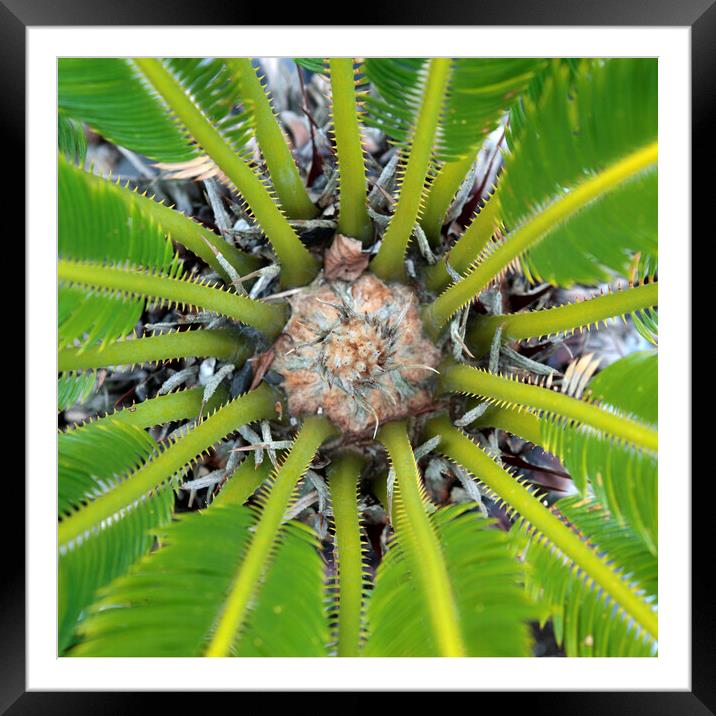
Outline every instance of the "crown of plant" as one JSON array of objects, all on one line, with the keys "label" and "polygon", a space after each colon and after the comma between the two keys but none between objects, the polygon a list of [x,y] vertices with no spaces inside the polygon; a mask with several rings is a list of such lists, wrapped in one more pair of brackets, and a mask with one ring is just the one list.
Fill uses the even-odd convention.
[{"label": "crown of plant", "polygon": [[[433,59],[297,59],[302,86],[306,70],[326,77],[331,111],[324,127],[310,116],[315,155],[309,178],[295,162],[265,80],[250,59],[62,59],[59,64],[58,411],[91,400],[112,368],[188,360],[143,400],[59,431],[59,651],[71,656],[524,656],[533,652],[533,626],[549,624],[567,656],[656,655],[657,646],[657,60]],[[87,127],[136,161],[140,153],[173,180],[204,181],[220,234],[127,182],[100,177],[84,167]],[[569,336],[621,317],[653,345],[601,368],[586,354],[559,373],[545,360]],[[554,455],[571,496],[545,491],[500,438],[503,432]],[[544,308],[552,287],[598,286],[591,299]],[[392,142],[393,159],[378,163],[362,145],[367,125]],[[205,508],[177,512],[177,492],[207,490]],[[465,499],[458,504],[425,487],[437,483],[461,487]],[[252,239],[243,241],[228,219],[227,194]],[[197,382],[195,358],[215,359],[212,375]],[[322,161],[314,144],[321,133],[331,135],[330,155]],[[308,232],[328,226],[332,236],[308,242]],[[486,136],[501,134],[490,160]],[[152,335],[135,335],[139,321],[146,328],[154,320]],[[336,203],[337,223],[320,212]],[[367,525],[382,529],[379,539],[368,539]]]}]

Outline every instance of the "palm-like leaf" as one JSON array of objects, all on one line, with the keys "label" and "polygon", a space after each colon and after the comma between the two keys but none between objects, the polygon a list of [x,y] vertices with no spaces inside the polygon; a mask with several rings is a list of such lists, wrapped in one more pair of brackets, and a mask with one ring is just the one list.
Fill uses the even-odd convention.
[{"label": "palm-like leaf", "polygon": [[[83,172],[60,158],[58,166],[59,197],[58,216],[58,252],[61,259],[129,264],[155,270],[169,276],[178,276],[180,265],[171,243],[152,219],[142,214],[134,207],[127,207],[109,185],[87,181]],[[144,307],[143,300],[131,297],[99,295],[61,283],[59,293],[58,335],[60,347],[71,345],[77,339],[83,339],[85,343],[105,342],[127,335],[134,327]]]},{"label": "palm-like leaf", "polygon": [[[456,604],[466,656],[525,656],[529,653],[530,639],[526,623],[534,614],[520,587],[523,577],[520,566],[510,555],[507,535],[495,529],[493,524],[463,505],[439,509],[429,518],[441,544]],[[432,598],[422,590],[416,577],[414,565],[404,544],[409,526],[399,524],[392,546],[378,570],[375,587],[368,603],[368,635],[364,656],[435,656],[439,654],[425,605]]]},{"label": "palm-like leaf", "polygon": [[[548,615],[552,616],[557,642],[563,645],[568,656],[654,656],[657,643],[593,582],[557,551],[549,540],[531,533],[526,523],[521,523],[518,539],[524,558],[528,565],[528,588],[532,596],[548,606]],[[559,500],[557,507],[571,525],[583,535],[588,536],[590,543],[609,560],[615,570],[649,601],[655,604],[657,596],[657,561],[634,531],[616,520],[596,502],[577,498]]]},{"label": "palm-like leaf", "polygon": [[[568,66],[556,65],[538,101],[526,100],[524,131],[513,136],[510,156],[506,160],[506,176],[499,194],[504,225],[512,232],[529,222],[545,207],[576,188],[588,177],[603,175],[609,168],[654,142],[657,137],[657,64],[653,59],[607,61],[583,64],[573,83]],[[655,259],[657,252],[656,226],[657,188],[655,159],[645,170],[630,173],[617,185],[605,185],[592,202],[565,222],[555,223],[550,232],[527,255],[525,265],[532,275],[562,285],[578,282],[592,284],[608,279],[611,271],[624,275],[637,252]]]},{"label": "palm-like leaf", "polygon": [[[628,524],[644,541],[652,553],[656,554],[658,515],[657,461],[655,452],[636,448],[627,442],[611,439],[607,435],[584,426],[568,424],[558,418],[543,418],[541,422],[542,445],[561,459],[580,490],[586,494],[589,485],[599,501],[607,507],[619,524]],[[590,383],[588,389],[592,399],[598,400],[603,408],[625,418],[634,418],[655,427],[658,419],[657,401],[658,358],[655,352],[647,351],[629,355],[600,372]]]},{"label": "palm-like leaf", "polygon": [[[204,513],[184,515],[175,523],[165,528],[159,536],[162,548],[144,559],[126,576],[115,581],[93,606],[91,614],[81,627],[82,643],[71,652],[75,656],[148,656],[203,655],[210,639],[256,524],[256,510],[242,506],[216,504]],[[299,523],[288,523],[282,527],[279,546],[262,579],[262,585],[244,629],[233,645],[234,656],[324,656],[327,639],[327,624],[322,609],[323,575],[315,535]]]},{"label": "palm-like leaf", "polygon": [[70,117],[83,121],[109,140],[147,156],[157,161],[170,162],[186,161],[197,155],[196,149],[191,146],[185,132],[172,116],[169,108],[165,105],[139,72],[133,60],[109,58],[61,58],[58,68],[58,104],[60,109]]}]

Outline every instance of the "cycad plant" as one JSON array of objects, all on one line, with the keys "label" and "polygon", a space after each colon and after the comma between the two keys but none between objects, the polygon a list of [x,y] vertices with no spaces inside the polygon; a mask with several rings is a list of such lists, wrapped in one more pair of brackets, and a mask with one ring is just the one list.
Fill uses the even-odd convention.
[{"label": "cycad plant", "polygon": [[[62,59],[59,64],[58,411],[88,400],[110,368],[170,364],[170,377],[159,391],[130,406],[63,427],[59,434],[59,654],[77,656],[526,656],[534,653],[534,636],[548,623],[567,656],[646,656],[657,649],[657,60],[648,59],[298,59],[296,77],[324,90],[331,113],[325,127],[311,121],[314,140],[329,129],[328,154],[315,152],[309,178],[296,161],[257,62],[246,59]],[[98,176],[84,159],[89,129],[136,160],[140,154],[170,177],[207,181],[215,209],[243,217],[243,238],[227,224],[219,233],[129,183]],[[598,371],[589,356],[577,356],[558,372],[552,359],[574,332],[594,331],[620,318],[655,347],[630,353]],[[503,169],[476,193],[475,161],[488,135],[497,136]],[[560,491],[538,482],[533,465],[509,451],[513,444],[527,445],[561,476]],[[195,358],[215,358],[213,374],[194,387],[179,389]],[[394,159],[384,162],[365,149],[366,130],[390,141]],[[595,287],[587,299],[559,304],[555,287]],[[178,509],[177,495],[207,488],[200,510]],[[136,335],[150,316],[163,316],[150,335]]]}]

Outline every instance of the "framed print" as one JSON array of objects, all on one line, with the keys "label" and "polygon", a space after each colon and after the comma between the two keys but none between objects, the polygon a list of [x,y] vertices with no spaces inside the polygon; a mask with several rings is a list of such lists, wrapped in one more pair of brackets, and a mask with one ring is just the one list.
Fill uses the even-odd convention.
[{"label": "framed print", "polygon": [[[26,207],[26,556],[9,519],[3,584],[3,707],[10,713],[132,708],[145,691],[443,691],[511,692],[516,707],[585,712],[713,713],[713,605],[705,587],[709,481],[692,469],[691,344],[692,287],[704,284],[691,270],[693,215],[708,206],[709,181],[693,172],[710,154],[716,12],[710,3],[616,5],[522,2],[490,9],[422,8],[419,25],[406,25],[406,8],[379,9],[370,26],[313,23],[265,26],[253,7],[243,15],[214,3],[45,4],[2,0],[6,139],[14,204]],[[8,516],[22,513],[8,498]]]}]

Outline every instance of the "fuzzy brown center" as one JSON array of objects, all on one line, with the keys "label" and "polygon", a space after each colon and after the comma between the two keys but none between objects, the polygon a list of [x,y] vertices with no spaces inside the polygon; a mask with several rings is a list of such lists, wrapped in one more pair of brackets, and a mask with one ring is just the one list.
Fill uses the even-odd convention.
[{"label": "fuzzy brown center", "polygon": [[325,413],[343,433],[357,435],[373,431],[377,425],[418,412],[432,402],[433,370],[440,360],[439,351],[423,334],[417,298],[411,289],[402,285],[387,285],[371,274],[364,274],[352,283],[341,281],[330,282],[321,278],[291,299],[292,315],[275,348],[274,369],[282,375],[290,414],[297,415]]}]

